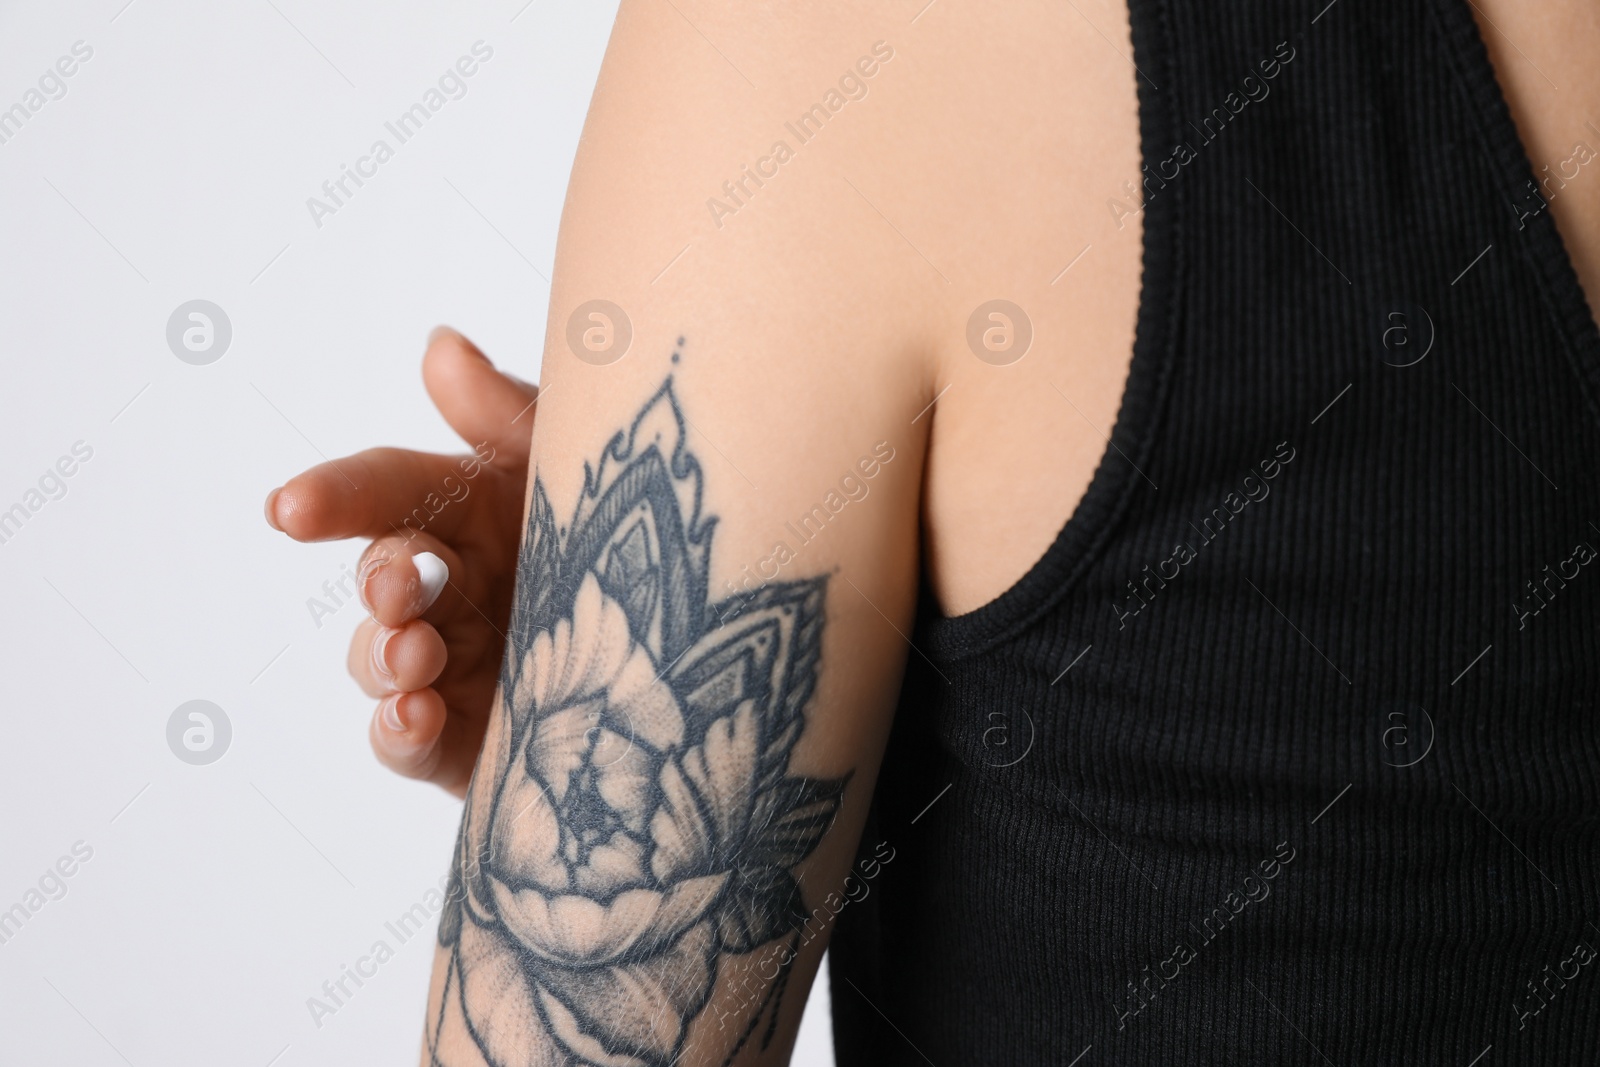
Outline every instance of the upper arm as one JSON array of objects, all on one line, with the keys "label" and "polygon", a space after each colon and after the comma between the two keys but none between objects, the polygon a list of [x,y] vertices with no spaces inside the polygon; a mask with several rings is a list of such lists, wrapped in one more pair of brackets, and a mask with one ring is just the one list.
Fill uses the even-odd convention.
[{"label": "upper arm", "polygon": [[[752,88],[669,4],[624,2],[579,153],[561,232],[532,451],[533,481],[501,688],[464,814],[452,895],[441,930],[423,1060],[443,1064],[721,1064],[742,1044],[739,1062],[758,1062],[772,1014],[780,1020],[768,1056],[787,1050],[860,832],[904,664],[916,590],[918,498],[926,421],[912,422],[931,395],[913,324],[920,308],[906,265],[890,245],[849,239],[872,215],[829,170],[841,161],[812,144],[811,171],[783,171],[718,229],[704,201],[782,135],[780,102],[811,93]],[[569,345],[569,318],[594,299],[621,310],[631,337],[622,356]],[[782,46],[718,26],[712,11],[700,26],[775,79]],[[623,328],[614,310],[577,328]]]}]

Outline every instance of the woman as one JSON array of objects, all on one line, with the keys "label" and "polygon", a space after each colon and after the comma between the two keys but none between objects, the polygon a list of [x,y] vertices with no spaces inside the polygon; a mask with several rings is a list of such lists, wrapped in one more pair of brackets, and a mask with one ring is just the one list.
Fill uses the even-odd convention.
[{"label": "woman", "polygon": [[1598,15],[1575,0],[1531,11],[1504,1],[1205,6],[1160,0],[1113,4],[769,8],[623,3],[565,206],[539,399],[449,330],[431,339],[424,374],[438,406],[476,450],[469,460],[379,450],[304,473],[268,498],[268,520],[298,539],[370,536],[352,671],[379,704],[371,734],[380,759],[466,797],[426,1023],[423,1062],[444,1065],[781,1063],[829,936],[839,1063],[1590,1063],[1600,1055],[1597,717],[1600,336],[1583,294],[1600,291]]}]

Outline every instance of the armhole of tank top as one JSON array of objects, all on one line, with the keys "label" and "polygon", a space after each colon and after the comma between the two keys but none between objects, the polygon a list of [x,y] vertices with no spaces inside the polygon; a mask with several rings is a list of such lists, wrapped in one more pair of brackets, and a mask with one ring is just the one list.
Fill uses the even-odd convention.
[{"label": "armhole of tank top", "polygon": [[[1443,41],[1446,56],[1478,127],[1476,131],[1494,178],[1508,196],[1508,211],[1517,212],[1516,195],[1526,189],[1537,189],[1535,171],[1468,0],[1431,0],[1431,13]],[[1526,241],[1520,243],[1524,259],[1533,272],[1545,307],[1562,339],[1568,363],[1576,375],[1591,415],[1600,420],[1600,306],[1591,309],[1551,210],[1544,209],[1527,221]]]},{"label": "armhole of tank top", "polygon": [[[1020,579],[990,602],[965,614],[946,618],[926,609],[918,633],[930,654],[947,662],[978,654],[1034,623],[1069,591],[1106,544],[1134,495],[1147,485],[1138,470],[1146,468],[1159,433],[1169,371],[1182,312],[1182,183],[1175,183],[1159,196],[1148,196],[1144,209],[1141,281],[1132,358],[1112,434],[1085,493],[1045,552]],[[1174,54],[1165,0],[1128,0],[1138,96],[1141,156],[1146,163],[1162,158],[1174,140],[1176,80],[1164,61]],[[923,595],[924,605],[934,603],[930,594]]]}]

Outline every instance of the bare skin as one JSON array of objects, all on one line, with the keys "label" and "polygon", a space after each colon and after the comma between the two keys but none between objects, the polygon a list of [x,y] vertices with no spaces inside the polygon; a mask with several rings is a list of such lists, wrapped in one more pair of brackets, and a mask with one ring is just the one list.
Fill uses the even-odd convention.
[{"label": "bare skin", "polygon": [[[1575,166],[1574,147],[1580,142],[1600,153],[1600,72],[1593,59],[1600,50],[1600,8],[1577,0],[1529,6],[1505,0],[1474,0],[1474,10],[1484,42],[1522,139],[1592,311],[1600,294],[1600,165]],[[1560,178],[1562,170],[1578,175],[1569,181]]]},{"label": "bare skin", "polygon": [[[803,18],[708,2],[689,11],[633,0],[623,3],[579,153],[563,221],[543,368],[545,389],[528,446],[531,389],[496,373],[455,333],[434,337],[424,364],[430,393],[469,444],[494,443],[485,490],[439,527],[408,541],[391,532],[449,464],[407,453],[362,454],[360,467],[383,492],[356,493],[328,466],[299,475],[269,501],[269,518],[297,540],[384,534],[374,551],[393,558],[366,587],[374,617],[353,639],[352,674],[381,703],[372,724],[373,747],[389,767],[464,795],[487,727],[533,713],[496,687],[513,615],[510,593],[535,470],[562,525],[581,513],[586,468],[671,377],[718,524],[708,582],[722,590],[771,559],[772,543],[879,440],[895,450],[859,503],[780,574],[787,580],[829,575],[818,687],[788,766],[792,774],[848,781],[834,830],[795,867],[809,894],[838,888],[850,862],[899,682],[920,566],[946,615],[972,611],[1005,591],[1038,560],[1084,493],[1105,450],[1131,359],[1142,247],[1137,215],[1118,220],[1106,207],[1139,172],[1137,108],[1125,9],[1113,0],[1070,7],[937,5],[921,13],[826,2]],[[1575,0],[1536,12],[1489,0],[1476,5],[1491,55],[1536,168],[1569,157],[1575,139],[1596,145],[1600,14]],[[426,1061],[480,1063],[466,1032],[481,1033],[495,998],[473,993],[489,949],[464,960],[458,942],[441,947],[431,999]],[[1587,169],[1550,204],[1586,292],[1600,293],[1600,172]],[[628,356],[613,363],[578,358],[567,342],[568,316],[597,296],[623,306],[634,328]],[[981,360],[967,344],[972,309],[999,296],[1024,309],[1034,337],[1024,358]],[[713,1016],[739,961],[728,955],[708,1009],[674,1032],[682,1064],[719,1064],[733,1045]],[[737,1063],[783,1063],[822,942],[800,951],[770,1046],[743,1045]],[[536,988],[527,1016],[551,1020],[554,1055],[579,1055],[585,1023],[560,1014],[576,1000],[559,976]],[[803,143],[785,128],[867,56],[876,57],[858,95]],[[411,554],[427,549],[448,561],[455,585],[417,618]],[[763,169],[759,160],[776,137],[790,141],[794,157]],[[387,637],[388,675],[374,667],[372,645]],[[513,919],[479,916],[479,930],[518,928]],[[1017,456],[1051,456],[1049,477]],[[510,906],[484,888],[478,911]],[[465,1012],[460,1026],[441,1025],[449,1009]],[[513,648],[512,667],[534,649]]]},{"label": "bare skin", "polygon": [[[928,308],[928,323],[909,324],[892,343],[913,353],[917,369],[905,399],[914,414],[939,397],[912,429],[928,436],[929,459],[922,505],[929,569],[947,614],[972,610],[1008,587],[1043,551],[1089,483],[1113,424],[1131,352],[1141,250],[1139,217],[1124,218],[1121,230],[1104,203],[1138,173],[1136,99],[1131,67],[1095,30],[1126,46],[1126,11],[1118,4],[1085,6],[1095,28],[1073,13],[1047,15],[1042,7],[1006,16],[1014,25],[984,53],[972,52],[975,30],[995,26],[995,13],[955,11],[918,20],[909,38],[902,20],[847,16],[800,52],[783,45],[784,91],[774,86],[747,104],[740,117],[757,145],[785,132],[777,116],[802,109],[880,35],[916,41],[911,63],[888,62],[869,83],[869,95],[803,151],[820,162],[803,171],[799,159],[721,228],[705,226],[718,245],[750,240],[737,230],[763,213],[779,217],[765,227],[798,226],[816,212],[849,229],[839,239],[870,244],[874,299]],[[277,522],[300,541],[358,535],[400,521],[433,485],[408,459],[369,456],[375,479],[396,487],[391,512],[350,515],[339,501],[347,486],[337,471],[321,466],[288,482],[275,498]],[[444,331],[429,343],[424,377],[452,425],[474,444],[527,402],[512,384],[476,371],[459,353],[478,351],[452,331]],[[372,740],[381,759],[398,772],[438,782],[460,796],[476,750],[468,743],[433,752],[440,704],[425,688],[401,705],[421,722],[400,736],[375,717]],[[1025,308],[1035,337],[1026,357],[1007,367],[976,360],[965,341],[971,308],[998,293]],[[462,643],[488,639],[468,666],[451,658],[438,677],[452,718],[470,719],[466,705],[491,693],[502,644],[457,601]],[[675,222],[696,211],[744,161],[737,151],[710,152],[700,173],[686,178]],[[518,520],[499,510],[494,556],[473,562],[488,589],[512,574]],[[1061,474],[1045,486],[1029,482],[1007,460],[1030,449],[1054,454]],[[1040,163],[1008,173],[1000,196],[984,159],[1025,143]],[[402,583],[372,589],[377,618],[390,627],[407,621]],[[388,692],[369,670],[375,629],[358,631],[349,661],[363,687]],[[780,47],[748,27],[742,31],[753,64]],[[975,72],[958,94],[938,73],[956,64]],[[873,205],[928,251],[934,269],[898,236]],[[496,464],[510,473],[518,449],[503,435]],[[1051,108],[1017,108],[1013,100],[1043,93]],[[940,173],[941,182],[900,180],[912,173]],[[425,618],[446,617],[443,599]],[[893,134],[894,155],[879,147]]]}]

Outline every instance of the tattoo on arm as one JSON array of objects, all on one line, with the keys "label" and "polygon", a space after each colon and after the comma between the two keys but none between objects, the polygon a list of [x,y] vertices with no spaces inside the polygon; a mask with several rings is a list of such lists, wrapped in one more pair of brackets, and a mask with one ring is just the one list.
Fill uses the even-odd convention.
[{"label": "tattoo on arm", "polygon": [[[792,869],[811,853],[833,822],[847,780],[792,776],[788,766],[817,678],[826,578],[781,582],[712,603],[708,576],[716,518],[701,514],[702,469],[686,446],[683,420],[670,377],[586,473],[572,524],[561,530],[537,476],[520,558],[514,615],[495,708],[466,804],[439,941],[449,960],[440,998],[431,1009],[426,1038],[434,1067],[668,1067],[682,1054],[689,1025],[706,1009],[721,963],[793,934],[807,914]],[[772,1038],[786,968],[727,1054],[730,1061],[770,1008],[763,1044]]]}]

